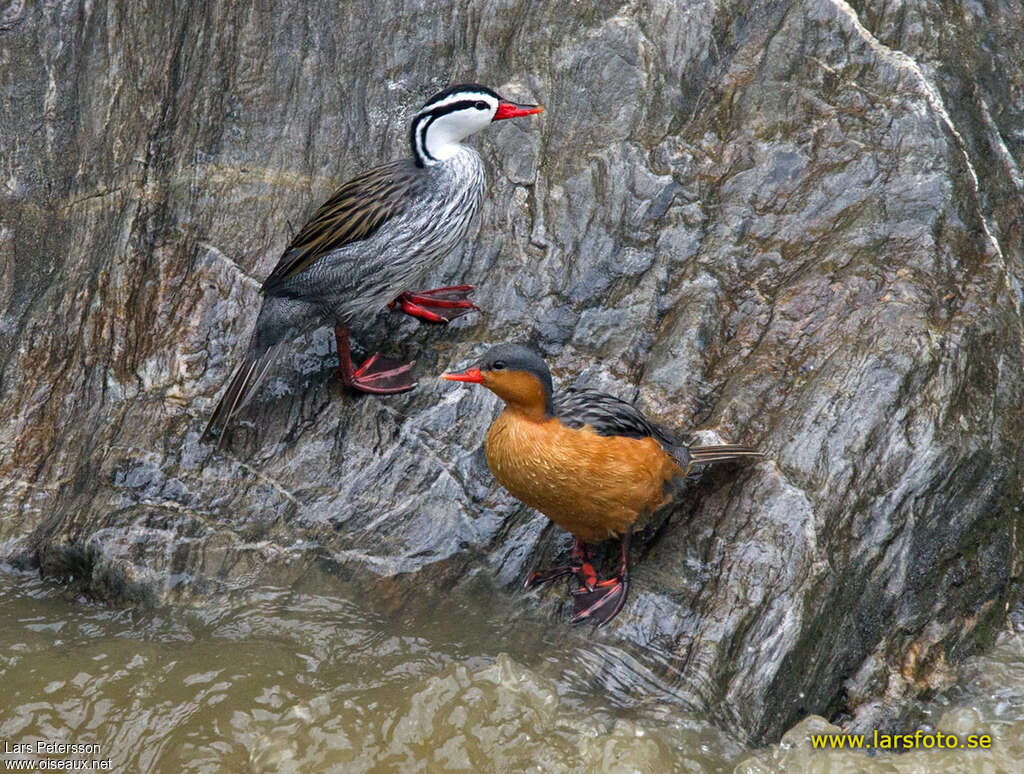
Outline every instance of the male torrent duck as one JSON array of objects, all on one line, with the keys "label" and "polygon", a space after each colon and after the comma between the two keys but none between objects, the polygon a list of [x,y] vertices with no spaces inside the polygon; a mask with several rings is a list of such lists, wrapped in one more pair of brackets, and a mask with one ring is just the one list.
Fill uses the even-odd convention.
[{"label": "male torrent duck", "polygon": [[[589,389],[567,389],[554,394],[550,370],[539,354],[521,345],[503,344],[490,349],[475,367],[461,373],[444,373],[443,379],[481,384],[503,399],[506,408],[491,425],[486,441],[486,458],[494,477],[516,498],[536,509],[575,537],[570,565],[531,574],[526,585],[530,588],[570,574],[580,582],[574,592],[574,622],[590,619],[600,626],[611,620],[623,607],[629,587],[627,560],[630,536],[641,515],[648,515],[670,499],[665,490],[672,478],[686,476],[695,465],[764,455],[747,445],[685,446],[669,431],[646,419],[634,406],[609,394]],[[612,538],[620,539],[621,568],[617,576],[600,581],[591,563],[588,545]]]},{"label": "male torrent duck", "polygon": [[413,364],[387,360],[375,354],[357,368],[350,357],[349,326],[357,320],[369,320],[385,306],[398,304],[403,312],[433,322],[445,323],[475,307],[467,298],[472,286],[462,285],[410,293],[466,235],[480,208],[485,188],[484,164],[478,152],[461,141],[496,121],[542,112],[541,106],[515,104],[479,84],[460,84],[435,94],[412,119],[409,134],[412,157],[378,166],[345,184],[320,208],[293,239],[262,286],[263,302],[247,351],[206,427],[203,439],[218,435],[222,444],[230,421],[253,395],[283,347],[293,338],[328,323],[335,326],[341,380],[348,388],[385,395],[412,389],[416,385],[408,373]]}]

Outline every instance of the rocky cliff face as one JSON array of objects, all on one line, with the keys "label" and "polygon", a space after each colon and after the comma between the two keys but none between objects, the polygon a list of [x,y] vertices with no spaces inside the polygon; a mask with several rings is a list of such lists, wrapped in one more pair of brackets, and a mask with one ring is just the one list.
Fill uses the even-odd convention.
[{"label": "rocky cliff face", "polygon": [[[1021,314],[1024,123],[1024,6],[987,0],[951,9],[937,2],[533,2],[226,3],[10,3],[0,14],[0,257],[0,504],[0,556],[73,578],[102,596],[167,601],[292,575],[313,562],[359,581],[385,605],[442,604],[449,587],[492,576],[512,613],[564,620],[563,589],[520,599],[523,575],[565,548],[564,539],[497,488],[478,452],[497,399],[430,378],[500,340],[531,339],[545,351],[559,381],[608,387],[668,424],[764,447],[769,459],[754,467],[715,471],[687,487],[641,541],[630,605],[600,637],[654,658],[681,698],[755,738],[772,738],[807,712],[848,713],[874,725],[897,700],[941,685],[950,664],[988,639],[1020,592],[1024,341]],[[333,344],[326,330],[295,344],[221,455],[197,439],[257,315],[259,287],[291,233],[338,184],[363,167],[404,153],[407,117],[439,86],[469,78],[547,107],[539,121],[499,125],[477,139],[494,178],[478,235],[435,279],[476,283],[483,312],[439,330],[384,312],[361,344],[418,360],[419,390],[388,399],[345,394],[332,379]]]}]

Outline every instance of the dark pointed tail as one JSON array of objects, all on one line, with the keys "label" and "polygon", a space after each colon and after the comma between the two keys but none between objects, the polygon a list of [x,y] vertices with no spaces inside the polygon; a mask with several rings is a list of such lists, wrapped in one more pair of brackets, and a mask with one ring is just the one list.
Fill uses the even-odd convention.
[{"label": "dark pointed tail", "polygon": [[279,353],[282,345],[278,343],[261,353],[252,350],[248,351],[244,361],[235,371],[228,386],[220,400],[203,433],[202,440],[207,443],[216,437],[218,449],[222,448],[226,439],[228,426],[232,420],[250,400],[262,382]]},{"label": "dark pointed tail", "polygon": [[752,447],[740,445],[727,444],[725,445],[699,446],[689,448],[691,463],[696,464],[710,463],[752,457],[763,457],[764,453]]},{"label": "dark pointed tail", "polygon": [[764,458],[764,453],[752,447],[741,445],[725,444],[721,445],[699,446],[689,447],[682,446],[673,448],[673,455],[679,463],[683,471],[688,474],[694,465],[699,465],[750,458]]}]

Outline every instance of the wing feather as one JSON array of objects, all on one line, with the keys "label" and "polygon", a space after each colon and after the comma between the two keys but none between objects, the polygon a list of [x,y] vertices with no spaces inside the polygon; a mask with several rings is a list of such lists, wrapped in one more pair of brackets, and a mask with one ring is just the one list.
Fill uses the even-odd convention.
[{"label": "wing feather", "polygon": [[579,429],[589,424],[598,435],[640,438],[652,437],[668,447],[676,447],[681,443],[669,430],[647,419],[635,406],[612,395],[594,390],[569,388],[554,395],[553,404],[555,416],[568,426]]},{"label": "wing feather", "polygon": [[345,184],[321,206],[289,244],[276,266],[264,282],[262,288],[264,293],[272,292],[296,275],[306,270],[321,257],[344,246],[370,238],[387,222],[401,213],[410,199],[409,194],[419,178],[412,162],[402,160],[379,166]]},{"label": "wing feather", "polygon": [[576,429],[589,425],[598,435],[640,438],[653,437],[677,462],[686,476],[693,465],[749,458],[762,458],[765,454],[752,447],[731,444],[690,447],[680,441],[672,431],[646,418],[631,404],[609,394],[593,390],[570,388],[556,395],[553,400],[554,415],[565,424]]}]

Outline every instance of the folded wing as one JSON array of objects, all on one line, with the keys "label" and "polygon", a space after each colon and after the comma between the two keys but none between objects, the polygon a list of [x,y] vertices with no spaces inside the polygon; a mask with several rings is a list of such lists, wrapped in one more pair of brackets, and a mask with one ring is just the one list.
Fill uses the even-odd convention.
[{"label": "folded wing", "polygon": [[410,195],[418,179],[414,165],[404,160],[379,166],[345,184],[328,200],[322,205],[291,242],[274,269],[263,283],[262,289],[265,294],[273,294],[281,289],[290,279],[306,270],[320,258],[344,246],[370,238],[385,224],[403,212],[410,199]]},{"label": "folded wing", "polygon": [[759,458],[765,455],[752,447],[733,444],[689,447],[680,441],[672,431],[648,419],[633,405],[612,395],[594,390],[569,388],[555,395],[553,405],[555,416],[567,426],[578,429],[588,425],[599,435],[638,438],[653,437],[679,464],[684,473],[688,473],[692,465],[726,461],[743,458]]}]

